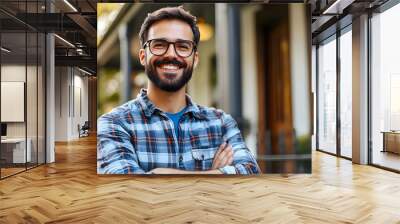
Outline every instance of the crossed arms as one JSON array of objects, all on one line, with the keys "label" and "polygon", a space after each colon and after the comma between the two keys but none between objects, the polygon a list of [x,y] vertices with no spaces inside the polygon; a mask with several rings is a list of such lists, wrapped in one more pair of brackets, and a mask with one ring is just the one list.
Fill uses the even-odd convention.
[{"label": "crossed arms", "polygon": [[212,165],[212,167],[210,170],[202,171],[190,171],[177,169],[169,168],[156,168],[150,171],[146,173],[150,174],[222,174],[224,173],[218,169],[230,165],[232,165],[233,159],[233,151],[232,146],[226,143],[223,143],[215,154]]},{"label": "crossed arms", "polygon": [[225,143],[221,144],[215,154],[212,162],[212,166],[210,170],[196,171],[184,170],[169,168],[156,168],[146,172],[141,166],[136,152],[131,141],[131,135],[128,130],[126,125],[123,124],[123,120],[110,116],[103,116],[99,118],[98,124],[97,166],[99,174],[188,174],[256,174],[260,173],[257,163],[243,141],[239,130],[235,121],[230,115],[224,114],[223,118],[225,127],[224,128],[225,132],[223,138],[228,140],[229,144]]}]

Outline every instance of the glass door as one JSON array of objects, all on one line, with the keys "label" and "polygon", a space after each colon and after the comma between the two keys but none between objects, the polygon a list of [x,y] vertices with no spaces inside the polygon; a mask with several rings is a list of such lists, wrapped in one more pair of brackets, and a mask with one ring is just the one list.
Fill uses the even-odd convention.
[{"label": "glass door", "polygon": [[318,130],[317,149],[323,151],[334,154],[336,154],[336,134],[337,130],[336,115],[336,80],[337,76],[336,71],[336,34],[319,45],[317,52],[318,73],[317,82],[317,102]]},{"label": "glass door", "polygon": [[340,127],[340,156],[348,158],[352,158],[352,37],[351,26],[349,26],[341,31],[341,35],[339,39],[340,49],[340,89]]},{"label": "glass door", "polygon": [[400,171],[400,102],[399,98],[400,94],[400,65],[399,61],[400,43],[400,31],[397,27],[400,20],[400,3],[381,13],[374,14],[371,20],[371,82],[370,117],[371,123],[370,136],[372,143],[370,154],[372,164],[394,170]]}]

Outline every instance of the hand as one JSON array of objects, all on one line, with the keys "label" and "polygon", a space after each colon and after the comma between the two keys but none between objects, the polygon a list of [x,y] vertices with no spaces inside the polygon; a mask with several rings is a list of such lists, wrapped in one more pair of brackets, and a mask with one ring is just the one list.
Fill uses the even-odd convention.
[{"label": "hand", "polygon": [[228,165],[231,165],[233,161],[233,151],[232,146],[226,143],[223,143],[219,148],[217,152],[216,152],[213,160],[212,169],[216,169],[224,167]]},{"label": "hand", "polygon": [[182,170],[170,168],[155,168],[145,173],[148,174],[190,174],[188,175],[195,174],[223,174],[222,172],[216,169],[212,170],[202,171],[192,171]]},{"label": "hand", "polygon": [[146,174],[181,174],[180,170],[168,168],[156,168],[154,169],[153,169],[147,172]]}]

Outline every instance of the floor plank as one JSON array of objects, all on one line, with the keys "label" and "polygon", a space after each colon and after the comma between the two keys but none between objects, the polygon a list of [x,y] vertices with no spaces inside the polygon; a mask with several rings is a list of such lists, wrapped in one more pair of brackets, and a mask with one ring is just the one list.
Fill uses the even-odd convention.
[{"label": "floor plank", "polygon": [[178,177],[174,176],[160,177],[100,176],[96,175],[96,140],[94,136],[77,141],[56,145],[56,163],[42,166],[0,181],[0,223],[180,223],[400,223],[400,175],[369,166],[354,165],[349,161],[318,152],[313,153],[313,173],[309,175],[269,175],[254,177],[225,177],[221,178],[192,176]]}]

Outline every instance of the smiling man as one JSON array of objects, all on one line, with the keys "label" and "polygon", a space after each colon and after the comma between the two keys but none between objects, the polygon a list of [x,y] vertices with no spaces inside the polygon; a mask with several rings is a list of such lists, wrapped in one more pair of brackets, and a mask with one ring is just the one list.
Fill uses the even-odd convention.
[{"label": "smiling man", "polygon": [[186,93],[186,85],[190,81],[193,71],[199,61],[197,47],[199,43],[200,34],[195,17],[181,7],[167,7],[148,14],[141,27],[139,35],[142,48],[139,53],[140,62],[144,67],[149,80],[147,89],[142,89],[137,98],[122,105],[99,118],[98,125],[97,165],[99,174],[259,174],[260,170],[253,156],[245,144],[235,121],[231,116],[220,110],[197,105]]}]

